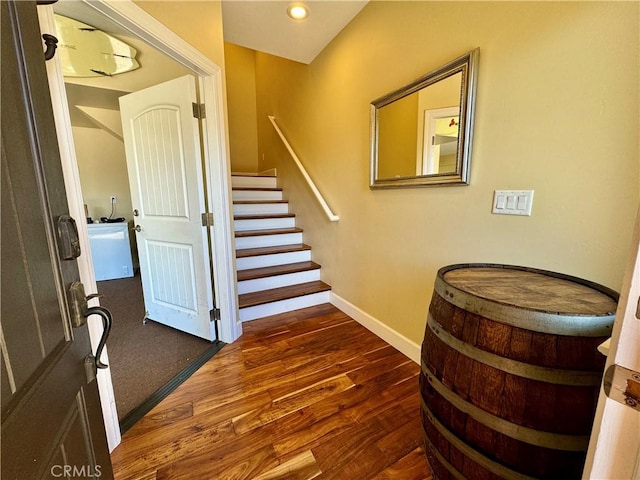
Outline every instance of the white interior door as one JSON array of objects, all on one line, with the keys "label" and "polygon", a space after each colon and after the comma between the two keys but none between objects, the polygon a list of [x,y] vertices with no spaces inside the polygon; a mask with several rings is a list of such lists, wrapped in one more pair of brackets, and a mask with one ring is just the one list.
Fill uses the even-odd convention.
[{"label": "white interior door", "polygon": [[640,211],[639,211],[633,240],[632,253],[623,285],[614,324],[605,370],[609,372],[616,371],[620,367],[627,370],[621,381],[613,381],[609,396],[605,396],[605,388],[601,389],[583,478],[596,480],[605,479],[640,479],[640,403],[637,398],[640,387]]},{"label": "white interior door", "polygon": [[205,229],[202,225],[201,213],[205,212],[205,201],[200,143],[197,120],[193,115],[192,102],[196,102],[196,79],[188,75],[121,97],[120,104],[124,139],[133,208],[145,306],[148,318],[188,333],[210,340],[215,340],[215,330],[210,318],[210,311],[213,307],[212,283],[209,267],[210,263]]}]

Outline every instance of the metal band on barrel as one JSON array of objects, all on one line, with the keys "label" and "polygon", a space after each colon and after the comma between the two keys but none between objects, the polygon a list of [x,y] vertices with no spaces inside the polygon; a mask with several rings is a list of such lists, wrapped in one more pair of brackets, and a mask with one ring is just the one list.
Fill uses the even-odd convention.
[{"label": "metal band on barrel", "polygon": [[437,380],[426,365],[422,361],[422,371],[431,386],[446,400],[459,410],[467,414],[480,423],[498,432],[515,439],[536,446],[565,451],[586,451],[590,436],[569,435],[542,431],[522,426],[491,414],[464,400]]},{"label": "metal band on barrel", "polygon": [[[427,449],[427,457],[432,454],[445,469],[449,472],[451,476],[457,480],[468,480],[459,471],[446,460],[433,444],[427,435],[423,427],[424,435],[424,442]],[[431,424],[435,426],[433,417],[423,401],[423,409],[427,412],[425,413]],[[433,469],[429,458],[428,457],[430,467],[433,472]]]},{"label": "metal band on barrel", "polygon": [[[422,406],[429,421],[440,434],[446,438],[448,442],[467,457],[487,470],[507,480],[535,480],[535,478],[520,473],[502,465],[490,459],[467,444],[459,439],[437,420],[433,414],[426,405],[423,399]],[[425,432],[425,442],[430,449],[432,453],[445,468],[457,479],[465,479],[465,477],[454,467],[437,451]]]},{"label": "metal band on barrel", "polygon": [[435,282],[434,291],[447,302],[466,311],[494,321],[532,331],[558,335],[592,337],[601,337],[610,336],[615,315],[572,315],[538,311],[499,303],[473,295],[448,284],[439,275]]},{"label": "metal band on barrel", "polygon": [[511,359],[482,350],[467,343],[455,337],[448,332],[429,313],[427,324],[434,335],[444,343],[461,354],[479,362],[502,371],[521,377],[554,384],[573,386],[599,386],[603,377],[600,373],[589,371],[567,370],[557,369],[530,364]]}]

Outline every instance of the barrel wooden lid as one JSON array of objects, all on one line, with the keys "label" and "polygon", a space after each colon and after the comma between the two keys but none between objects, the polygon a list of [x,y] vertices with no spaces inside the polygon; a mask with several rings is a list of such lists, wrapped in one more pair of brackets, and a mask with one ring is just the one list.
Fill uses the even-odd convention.
[{"label": "barrel wooden lid", "polygon": [[[603,286],[575,277],[553,272],[525,267],[494,264],[458,264],[439,269],[435,290],[448,301],[459,307],[495,320],[516,325],[523,320],[535,331],[547,331],[561,334],[564,326],[578,326],[578,330],[587,336],[606,335],[610,331],[617,305],[618,293]],[[566,334],[580,334],[577,330]]]},{"label": "barrel wooden lid", "polygon": [[614,299],[591,285],[587,285],[553,275],[549,272],[501,267],[470,266],[447,271],[443,277],[446,282],[466,292],[491,300],[524,308],[568,314],[610,315],[615,312],[617,304]]}]

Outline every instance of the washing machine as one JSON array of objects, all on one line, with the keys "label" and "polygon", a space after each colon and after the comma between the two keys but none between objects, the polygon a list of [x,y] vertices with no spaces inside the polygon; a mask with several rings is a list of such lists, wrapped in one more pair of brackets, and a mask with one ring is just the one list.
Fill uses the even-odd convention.
[{"label": "washing machine", "polygon": [[129,237],[129,225],[125,222],[120,223],[96,223],[87,225],[96,281],[108,280],[131,277],[134,275]]}]

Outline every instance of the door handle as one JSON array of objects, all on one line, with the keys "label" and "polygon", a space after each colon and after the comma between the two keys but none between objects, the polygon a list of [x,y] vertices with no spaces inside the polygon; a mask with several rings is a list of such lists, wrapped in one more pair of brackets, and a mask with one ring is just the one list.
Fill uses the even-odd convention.
[{"label": "door handle", "polygon": [[140,225],[136,225],[134,228],[135,231],[137,232],[141,232],[142,229],[141,229]]},{"label": "door handle", "polygon": [[95,361],[95,367],[101,369],[108,368],[108,365],[103,363],[100,359],[103,350],[110,332],[112,324],[112,316],[109,310],[104,307],[98,306],[88,308],[85,314],[85,318],[95,314],[101,317],[103,325],[103,332],[96,350],[96,353],[94,357]]},{"label": "door handle", "polygon": [[73,327],[77,328],[85,325],[89,316],[93,315],[97,315],[101,317],[103,325],[103,331],[94,356],[91,353],[85,357],[84,365],[88,383],[94,380],[98,369],[108,368],[108,365],[103,363],[100,359],[112,326],[112,314],[107,308],[100,306],[88,307],[88,301],[102,296],[96,293],[86,296],[82,282],[73,282],[70,287],[69,291],[70,305],[70,314]]}]

